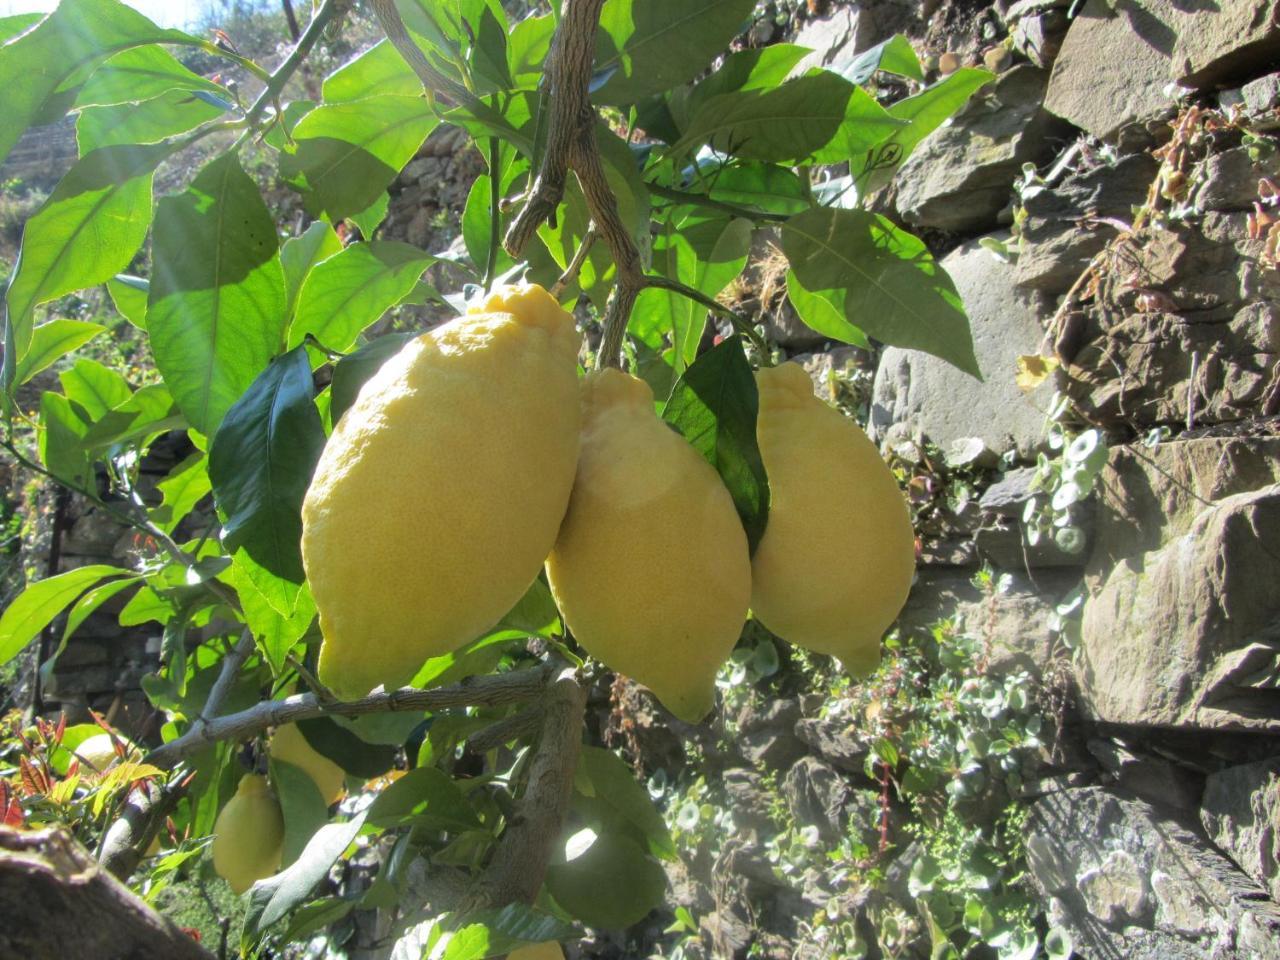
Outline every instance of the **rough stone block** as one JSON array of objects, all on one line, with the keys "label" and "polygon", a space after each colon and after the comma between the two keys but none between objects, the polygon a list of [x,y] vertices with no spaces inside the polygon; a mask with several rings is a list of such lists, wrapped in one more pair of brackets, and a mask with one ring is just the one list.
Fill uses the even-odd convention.
[{"label": "rough stone block", "polygon": [[1280,756],[1266,761],[1232,767],[1210,775],[1204,793],[1201,820],[1211,839],[1257,882],[1268,890],[1273,899],[1280,902],[1280,769]]}]

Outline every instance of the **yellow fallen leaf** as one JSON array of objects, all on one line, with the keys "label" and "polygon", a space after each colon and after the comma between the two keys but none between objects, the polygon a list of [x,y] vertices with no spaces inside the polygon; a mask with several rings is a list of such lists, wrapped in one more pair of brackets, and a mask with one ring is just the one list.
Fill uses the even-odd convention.
[{"label": "yellow fallen leaf", "polygon": [[1059,367],[1058,359],[1035,355],[1022,355],[1017,358],[1018,373],[1016,377],[1017,386],[1024,392],[1031,392],[1042,383]]}]

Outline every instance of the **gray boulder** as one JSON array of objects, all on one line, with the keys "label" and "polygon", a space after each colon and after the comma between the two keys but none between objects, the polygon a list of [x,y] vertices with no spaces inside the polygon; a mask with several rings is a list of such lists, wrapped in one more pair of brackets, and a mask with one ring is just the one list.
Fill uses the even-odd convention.
[{"label": "gray boulder", "polygon": [[1280,909],[1227,859],[1208,847],[1195,833],[1144,803],[1100,787],[1049,793],[1033,803],[1025,831],[1030,876],[1044,903],[1050,923],[1068,929],[1078,956],[1154,960],[1275,960],[1280,957]]},{"label": "gray boulder", "polygon": [[1257,882],[1268,890],[1274,900],[1280,900],[1280,756],[1269,760],[1232,767],[1210,775],[1204,793],[1201,820],[1211,839]]}]

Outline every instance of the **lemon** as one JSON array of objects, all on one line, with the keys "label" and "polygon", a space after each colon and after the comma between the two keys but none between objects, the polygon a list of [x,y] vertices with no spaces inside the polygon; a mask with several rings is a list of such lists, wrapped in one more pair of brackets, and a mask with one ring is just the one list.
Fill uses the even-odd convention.
[{"label": "lemon", "polygon": [[411,341],[370,379],[337,425],[324,450],[304,502],[302,552],[324,639],[319,662],[320,679],[341,696],[358,697],[381,683],[390,688],[408,682],[426,659],[448,653],[481,635],[513,607],[534,580],[551,547],[568,503],[577,457],[580,422],[576,359],[579,343],[573,320],[542,287],[526,285],[500,289],[472,312]]},{"label": "lemon", "polygon": [[345,786],[345,774],[341,767],[315,750],[294,723],[278,727],[270,738],[269,751],[272,758],[291,764],[303,770],[315,783],[326,805],[331,805],[339,799]]},{"label": "lemon", "polygon": [[779,637],[812,651],[837,656],[855,675],[866,676],[879,662],[881,636],[895,619],[906,599],[914,572],[914,536],[907,505],[889,468],[859,426],[815,397],[808,373],[792,362],[756,373],[760,396],[756,435],[770,485],[771,501],[767,527],[752,560],[752,609],[756,618]]},{"label": "lemon", "polygon": [[284,832],[283,818],[279,804],[269,791],[266,777],[250,773],[240,780],[237,791],[220,812],[215,823],[212,853],[215,871],[227,881],[234,893],[241,894],[250,888],[256,880],[272,875],[280,865]]},{"label": "lemon", "polygon": [[[111,734],[105,732],[89,737],[71,750],[81,761],[100,773],[105,771],[119,759]],[[127,753],[135,760],[138,753],[137,747],[126,738],[117,735],[116,739],[120,740]]]},{"label": "lemon", "polygon": [[613,669],[645,684],[677,717],[696,722],[713,706],[715,672],[735,646],[745,617],[750,593],[750,569],[746,539],[731,498],[712,467],[655,415],[651,390],[643,381],[610,368],[591,375],[583,381],[583,439],[570,507],[546,567],[551,588],[566,622],[581,646]]},{"label": "lemon", "polygon": [[541,943],[518,948],[508,954],[507,960],[564,960],[564,953],[558,942],[551,941]]}]

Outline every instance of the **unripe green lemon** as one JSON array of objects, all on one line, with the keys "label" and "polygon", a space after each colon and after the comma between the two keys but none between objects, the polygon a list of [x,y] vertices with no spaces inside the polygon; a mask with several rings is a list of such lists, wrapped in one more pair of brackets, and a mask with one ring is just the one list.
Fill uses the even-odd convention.
[{"label": "unripe green lemon", "polygon": [[514,606],[534,580],[555,539],[567,505],[577,458],[580,419],[576,366],[579,339],[573,320],[542,287],[530,285],[500,289],[473,311],[410,342],[369,380],[337,425],[324,450],[304,502],[302,552],[324,639],[319,662],[320,679],[342,696],[357,698],[381,683],[390,688],[410,681],[423,662],[479,637]]},{"label": "unripe green lemon", "polygon": [[236,794],[226,804],[215,821],[212,851],[214,868],[237,895],[246,891],[258,880],[276,873],[281,861],[284,830],[282,813],[278,802],[270,792],[266,777],[250,773],[240,780]]},{"label": "unripe green lemon", "polygon": [[805,649],[836,656],[857,676],[869,675],[879,662],[881,636],[899,614],[909,592],[914,570],[914,536],[908,508],[892,474],[876,448],[856,424],[815,397],[808,373],[795,363],[758,371],[759,403],[757,438],[772,494],[767,526],[752,560],[752,609],[756,618],[778,636]]},{"label": "unripe green lemon", "polygon": [[345,787],[345,774],[342,768],[313,748],[295,724],[288,724],[276,729],[270,738],[269,751],[272,758],[289,763],[302,769],[314,781],[327,806],[331,805],[339,799]]},{"label": "unripe green lemon", "polygon": [[750,569],[746,538],[730,496],[714,469],[682,438],[655,416],[652,391],[643,381],[611,368],[588,376],[583,383],[583,435],[577,475],[568,512],[546,567],[550,585],[567,625],[584,648],[611,668],[644,684],[677,716],[696,723],[713,707],[715,673],[732,650],[741,631],[750,595]]},{"label": "unripe green lemon", "polygon": [[564,960],[564,954],[559,942],[549,941],[542,943],[521,947],[508,954],[508,960]]}]

